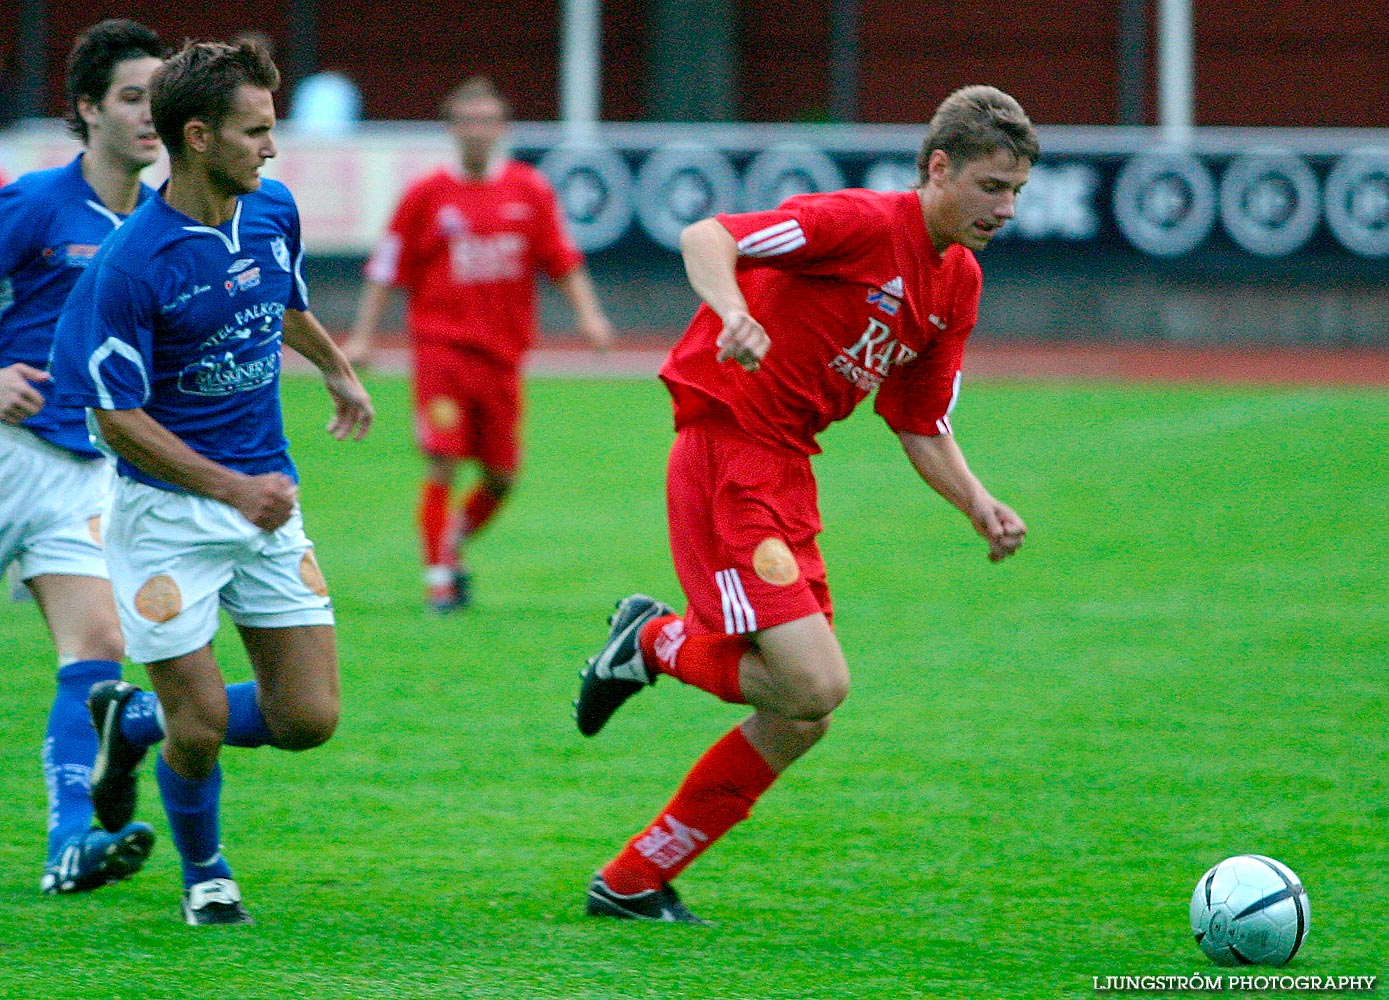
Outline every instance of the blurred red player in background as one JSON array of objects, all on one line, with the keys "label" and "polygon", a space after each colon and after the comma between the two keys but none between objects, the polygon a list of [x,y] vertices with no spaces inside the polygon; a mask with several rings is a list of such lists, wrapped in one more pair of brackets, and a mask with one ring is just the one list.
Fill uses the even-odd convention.
[{"label": "blurred red player in background", "polygon": [[[460,150],[459,170],[438,170],[407,188],[384,235],[366,266],[366,282],[346,352],[353,361],[366,360],[395,286],[407,294],[406,320],[413,350],[416,436],[427,463],[418,512],[430,608],[443,614],[469,605],[471,577],[463,551],[468,540],[488,523],[513,486],[518,467],[522,392],[521,362],[536,337],[536,276],[545,271],[572,304],[579,330],[598,350],[608,347],[614,333],[599,304],[581,254],[565,231],[553,190],[538,170],[505,157],[502,144],[508,129],[508,108],[490,81],[476,76],[455,89],[443,103],[447,125]],[[457,508],[450,501],[459,463],[470,460],[479,466],[479,479]]]}]

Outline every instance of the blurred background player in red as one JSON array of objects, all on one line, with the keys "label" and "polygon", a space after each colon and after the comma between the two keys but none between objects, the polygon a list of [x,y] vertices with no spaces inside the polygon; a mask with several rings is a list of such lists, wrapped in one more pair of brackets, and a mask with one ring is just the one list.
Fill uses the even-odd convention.
[{"label": "blurred background player in red", "polygon": [[586,908],[591,915],[699,923],[669,885],[699,854],[746,816],[777,776],[821,739],[849,687],[848,667],[832,626],[832,606],[817,537],[821,526],[810,456],[819,451],[816,435],[876,390],[875,409],[895,433],[921,479],[967,516],[997,562],[1013,554],[1023,543],[1026,525],[1013,510],[993,497],[969,469],[948,419],[958,395],[964,344],[977,319],[982,278],[975,255],[1014,213],[1015,200],[1040,152],[1035,132],[1018,102],[995,88],[979,86],[956,91],[935,112],[918,159],[919,185],[909,192],[845,191],[792,197],[774,211],[718,216],[687,227],[680,243],[690,283],[704,303],[660,372],[673,398],[676,432],[668,467],[668,516],[673,560],[688,603],[683,619],[658,600],[635,594],[618,603],[607,642],[583,672],[575,719],[585,736],[597,733],[620,704],[664,673],[755,712],[700,757],[671,801],[590,882]]},{"label": "blurred background player in red", "polygon": [[[488,523],[512,488],[519,463],[523,357],[536,337],[536,276],[543,271],[555,282],[574,308],[578,329],[597,350],[609,346],[613,331],[598,302],[582,256],[566,232],[553,190],[539,171],[505,156],[509,109],[489,79],[473,77],[454,90],[443,104],[447,127],[459,145],[460,169],[436,171],[406,189],[385,234],[366,265],[366,281],[346,354],[354,361],[366,361],[395,286],[407,295],[406,322],[413,350],[416,437],[427,461],[418,514],[430,608],[444,614],[470,604],[471,577],[464,554],[467,541]],[[458,465],[467,459],[477,462],[479,478],[459,505],[450,502]]]}]

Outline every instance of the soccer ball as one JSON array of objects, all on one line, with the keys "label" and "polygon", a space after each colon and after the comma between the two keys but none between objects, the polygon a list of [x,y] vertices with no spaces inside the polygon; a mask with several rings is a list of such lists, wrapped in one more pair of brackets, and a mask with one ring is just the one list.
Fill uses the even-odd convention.
[{"label": "soccer ball", "polygon": [[1193,933],[1202,951],[1218,965],[1285,965],[1300,949],[1310,924],[1310,904],[1299,877],[1284,864],[1262,855],[1240,855],[1223,860],[1203,875],[1194,890],[1190,906],[1190,920]]}]

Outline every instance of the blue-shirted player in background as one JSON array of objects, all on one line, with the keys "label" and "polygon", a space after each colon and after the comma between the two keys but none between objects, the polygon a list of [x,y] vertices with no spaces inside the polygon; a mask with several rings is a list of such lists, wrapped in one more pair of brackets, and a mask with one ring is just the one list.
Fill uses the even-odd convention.
[{"label": "blue-shirted player in background", "polygon": [[123,643],[99,537],[98,519],[109,491],[110,466],[89,440],[82,408],[54,404],[47,366],[60,309],[99,246],[152,191],[140,182],[140,172],[158,158],[162,149],[150,117],[149,82],[162,57],[162,44],[153,30],[128,20],[106,20],[79,36],[68,59],[66,85],[70,104],[69,127],[85,148],[68,166],[29,173],[0,190],[0,283],[9,280],[9,306],[0,311],[0,544],[0,570],[9,565],[35,596],[56,646],[59,663],[56,692],[45,734],[42,759],[49,800],[47,856],[40,889],[51,894],[87,891],[134,874],[145,863],[155,839],[148,824],[125,822],[112,834],[93,828],[89,784],[97,746],[84,701],[93,683],[119,679]]},{"label": "blue-shirted player in background", "polygon": [[[170,155],[171,180],[107,242],[74,291],[58,325],[53,375],[59,399],[89,407],[105,441],[118,456],[117,477],[106,527],[108,565],[130,657],[146,664],[165,717],[166,737],[155,773],[184,874],[183,916],[190,925],[250,922],[219,845],[220,745],[272,746],[298,751],[327,741],[339,720],[339,680],[332,607],[301,518],[279,401],[281,340],[319,367],[336,409],[327,430],[339,439],[364,436],[373,416],[370,400],[343,355],[307,308],[297,207],[285,186],[259,177],[260,167],[275,154],[273,94],[280,77],[268,55],[255,45],[189,44],[159,68],[151,84],[152,119]],[[98,817],[109,830],[134,809],[134,768],[158,734],[141,721],[150,696],[118,681],[98,686],[91,696],[102,749],[92,792]],[[210,645],[221,606],[238,627],[256,677],[252,684],[225,686]]]}]

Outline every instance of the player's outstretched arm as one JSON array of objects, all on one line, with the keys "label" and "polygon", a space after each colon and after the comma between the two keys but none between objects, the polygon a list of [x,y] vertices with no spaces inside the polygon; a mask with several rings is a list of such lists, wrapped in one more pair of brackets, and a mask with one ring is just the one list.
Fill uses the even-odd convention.
[{"label": "player's outstretched arm", "polygon": [[349,362],[355,366],[363,366],[369,362],[374,342],[392,296],[392,286],[367,279],[364,283],[359,297],[357,311],[353,327],[348,339],[344,345],[343,350]]},{"label": "player's outstretched arm", "polygon": [[969,469],[962,452],[952,434],[930,436],[899,432],[899,438],[913,466],[926,483],[969,518],[977,533],[989,543],[989,558],[996,563],[1013,554],[1021,547],[1026,535],[1026,525],[1012,509],[992,496]]},{"label": "player's outstretched arm", "polygon": [[748,371],[756,371],[770,347],[770,339],[761,324],[749,314],[747,304],[736,278],[737,244],[732,235],[721,223],[711,218],[693,224],[682,231],[680,245],[688,280],[696,293],[720,317],[724,325],[716,341],[719,362],[734,360]]},{"label": "player's outstretched arm", "polygon": [[578,329],[596,350],[603,351],[610,347],[614,337],[613,327],[601,308],[591,278],[586,269],[581,265],[564,275],[556,284],[568,300],[574,310]]},{"label": "player's outstretched arm", "polygon": [[49,373],[22,363],[16,363],[0,369],[0,422],[16,425],[39,412],[44,407],[44,397],[32,384],[49,379]]},{"label": "player's outstretched arm", "polygon": [[98,410],[92,410],[106,442],[121,457],[156,478],[234,507],[253,524],[263,530],[273,530],[283,525],[292,514],[297,498],[297,486],[290,477],[278,472],[251,476],[233,470],[198,453],[142,409]]},{"label": "player's outstretched arm", "polygon": [[284,342],[316,366],[323,375],[325,386],[334,402],[335,412],[327,427],[328,432],[338,440],[352,439],[361,440],[368,432],[375,414],[368,394],[358,379],[344,352],[336,345],[318,320],[309,312],[287,309],[283,321]]}]

